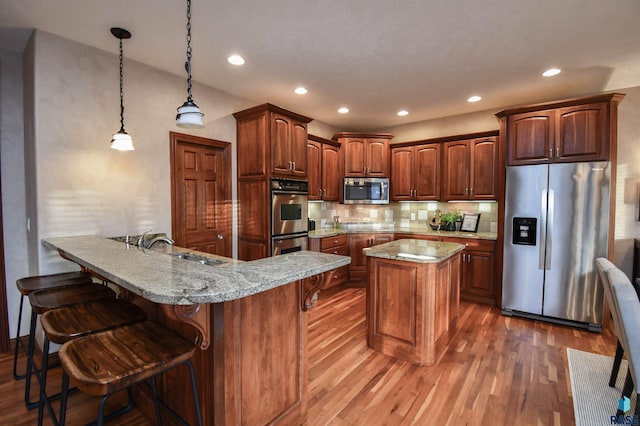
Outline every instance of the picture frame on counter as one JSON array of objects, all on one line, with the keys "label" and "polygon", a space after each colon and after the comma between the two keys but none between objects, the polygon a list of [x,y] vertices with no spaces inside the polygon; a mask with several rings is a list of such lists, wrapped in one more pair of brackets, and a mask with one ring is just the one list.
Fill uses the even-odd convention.
[{"label": "picture frame on counter", "polygon": [[462,221],[460,231],[465,232],[477,232],[480,217],[480,213],[464,213]]}]

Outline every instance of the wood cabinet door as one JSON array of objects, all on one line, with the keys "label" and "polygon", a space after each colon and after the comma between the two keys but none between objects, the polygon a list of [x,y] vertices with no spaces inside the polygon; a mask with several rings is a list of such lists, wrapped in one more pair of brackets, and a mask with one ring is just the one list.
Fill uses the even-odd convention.
[{"label": "wood cabinet door", "polygon": [[498,154],[496,137],[490,137],[488,138],[478,139],[471,141],[471,153],[469,190],[470,198],[476,200],[495,200],[497,197],[497,189],[498,169],[497,164],[498,158]]},{"label": "wood cabinet door", "polygon": [[307,153],[307,164],[308,192],[308,200],[321,200],[322,198],[321,188],[322,182],[322,166],[323,144],[318,142],[309,140],[306,145]]},{"label": "wood cabinet door", "polygon": [[365,158],[366,176],[371,177],[389,177],[389,140],[385,139],[367,139],[365,146]]},{"label": "wood cabinet door", "polygon": [[411,200],[413,196],[414,184],[414,147],[400,147],[391,149],[391,176],[390,183],[391,189],[390,196],[391,200],[399,201],[400,200]]},{"label": "wood cabinet door", "polygon": [[444,180],[443,185],[444,189],[443,200],[461,200],[468,199],[469,189],[469,172],[470,150],[470,141],[466,140],[447,142],[443,144],[444,154]]},{"label": "wood cabinet door", "polygon": [[555,110],[545,110],[513,115],[508,118],[507,127],[508,138],[507,153],[507,165],[511,166],[516,165],[539,164],[551,163],[552,159],[552,149],[554,145],[554,122]]},{"label": "wood cabinet door", "polygon": [[305,124],[293,120],[291,127],[291,133],[289,149],[289,157],[292,164],[291,175],[299,178],[307,177],[307,152],[306,148],[307,140],[307,129]]},{"label": "wood cabinet door", "polygon": [[350,177],[355,177],[364,176],[365,170],[365,139],[344,138],[343,141],[345,168],[345,176]]},{"label": "wood cabinet door", "polygon": [[435,143],[432,144],[416,146],[414,149],[415,162],[414,171],[414,183],[413,187],[415,196],[418,200],[439,200],[440,196],[441,156],[441,144]]},{"label": "wood cabinet door", "polygon": [[556,127],[554,160],[558,162],[599,161],[605,161],[609,159],[609,148],[607,118],[607,104],[603,102],[563,108],[556,110]]},{"label": "wood cabinet door", "polygon": [[351,258],[350,268],[350,272],[355,271],[364,271],[366,268],[366,256],[361,250],[368,247],[371,245],[371,235],[367,234],[349,234],[348,239],[349,254]]},{"label": "wood cabinet door", "polygon": [[492,252],[478,251],[466,249],[463,253],[465,254],[462,269],[462,277],[461,290],[464,295],[474,295],[489,298],[495,298],[495,257]]},{"label": "wood cabinet door", "polygon": [[273,114],[271,126],[271,157],[272,173],[286,176],[290,176],[292,167],[291,164],[290,150],[292,130],[292,126],[291,119],[285,116],[278,114]]},{"label": "wood cabinet door", "polygon": [[340,147],[326,144],[322,144],[322,199],[326,201],[338,201],[340,192],[341,184],[340,159]]}]

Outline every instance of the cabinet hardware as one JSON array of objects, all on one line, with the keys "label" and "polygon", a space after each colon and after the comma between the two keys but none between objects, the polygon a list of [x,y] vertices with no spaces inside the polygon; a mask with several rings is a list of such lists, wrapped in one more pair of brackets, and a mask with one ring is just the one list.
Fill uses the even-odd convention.
[{"label": "cabinet hardware", "polygon": [[293,161],[292,164],[292,171],[295,171],[296,166],[295,165],[295,161]]},{"label": "cabinet hardware", "polygon": [[470,190],[470,196],[473,197],[473,187],[471,187]]},{"label": "cabinet hardware", "polygon": [[217,237],[218,240],[222,240],[224,238],[223,234],[218,234]]},{"label": "cabinet hardware", "polygon": [[553,149],[551,148],[549,148],[549,157],[547,158],[552,159],[553,153]]},{"label": "cabinet hardware", "polygon": [[468,196],[469,194],[469,188],[467,188],[469,187],[465,188],[465,196]]},{"label": "cabinet hardware", "polygon": [[560,154],[559,153],[559,147],[556,147],[556,158],[559,158]]}]

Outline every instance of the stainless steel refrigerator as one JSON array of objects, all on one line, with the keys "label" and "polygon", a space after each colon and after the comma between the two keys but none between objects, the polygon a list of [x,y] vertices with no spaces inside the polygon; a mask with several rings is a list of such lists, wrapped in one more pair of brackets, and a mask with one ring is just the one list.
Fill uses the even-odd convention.
[{"label": "stainless steel refrigerator", "polygon": [[596,257],[607,257],[609,224],[611,167],[610,162],[591,162],[507,167],[506,180],[502,312],[507,315],[516,315],[543,319],[585,327],[595,331],[600,330],[602,324],[604,295],[602,287],[597,279],[594,262]]}]

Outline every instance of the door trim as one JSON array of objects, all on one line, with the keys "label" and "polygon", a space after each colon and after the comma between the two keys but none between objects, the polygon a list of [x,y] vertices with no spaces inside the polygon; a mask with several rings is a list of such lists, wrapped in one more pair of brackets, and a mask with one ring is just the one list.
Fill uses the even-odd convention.
[{"label": "door trim", "polygon": [[181,235],[177,222],[177,208],[175,188],[177,184],[176,156],[177,146],[182,143],[217,148],[223,150],[223,157],[224,171],[226,183],[224,189],[227,196],[224,207],[225,216],[229,219],[225,221],[224,234],[230,236],[225,239],[225,251],[228,255],[228,257],[232,257],[232,192],[231,183],[232,179],[231,170],[231,143],[207,138],[170,131],[170,150],[171,184],[171,216],[172,236],[178,246],[180,239],[185,237]]},{"label": "door trim", "polygon": [[[0,260],[1,264],[0,271],[0,318],[3,324],[0,330],[0,353],[7,352],[11,349],[9,333],[8,308],[7,301],[5,266],[3,231],[2,208],[2,204],[1,189],[0,191]],[[1,179],[0,181],[0,189],[1,187]]]}]

